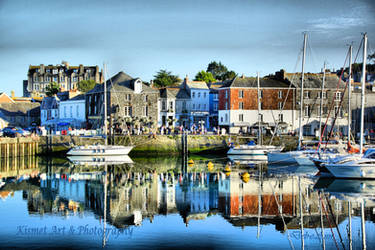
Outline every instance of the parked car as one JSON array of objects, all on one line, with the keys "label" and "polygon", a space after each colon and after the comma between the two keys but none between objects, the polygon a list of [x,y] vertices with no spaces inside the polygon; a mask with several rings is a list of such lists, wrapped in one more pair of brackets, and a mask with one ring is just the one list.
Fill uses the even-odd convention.
[{"label": "parked car", "polygon": [[28,131],[26,131],[19,127],[7,127],[2,130],[3,134],[3,136],[11,137],[28,136],[30,135],[30,132]]}]

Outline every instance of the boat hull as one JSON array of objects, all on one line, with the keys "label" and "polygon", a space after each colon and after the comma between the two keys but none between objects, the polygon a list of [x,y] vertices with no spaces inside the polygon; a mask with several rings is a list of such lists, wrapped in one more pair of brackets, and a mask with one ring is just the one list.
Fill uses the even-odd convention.
[{"label": "boat hull", "polygon": [[331,174],[336,178],[348,178],[367,179],[375,179],[375,166],[372,164],[354,165],[356,164],[326,164],[326,167]]},{"label": "boat hull", "polygon": [[242,146],[236,147],[232,147],[228,150],[227,155],[267,155],[269,151],[279,151],[279,153],[282,149],[282,148],[274,146],[256,146],[258,145],[250,146],[244,145]]}]

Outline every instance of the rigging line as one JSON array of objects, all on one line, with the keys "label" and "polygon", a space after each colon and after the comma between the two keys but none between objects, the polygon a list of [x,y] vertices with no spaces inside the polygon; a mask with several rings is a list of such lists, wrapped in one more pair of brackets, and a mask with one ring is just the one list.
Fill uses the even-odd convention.
[{"label": "rigging line", "polygon": [[[334,94],[333,99],[333,100],[331,103],[330,108],[327,115],[327,118],[322,131],[321,130],[321,135],[324,135],[324,133],[327,127],[328,121],[330,117],[331,112],[335,103],[335,99],[334,101],[335,96]],[[339,80],[337,84],[335,93],[337,93],[341,82],[342,77],[344,70],[342,70],[341,74],[339,78]],[[317,151],[318,151],[322,142],[322,136],[320,136],[320,140],[317,147]],[[345,60],[343,68],[344,69],[345,66],[349,56],[349,52],[348,52]],[[331,126],[331,133],[332,133],[334,125],[334,122]],[[333,135],[331,134],[330,133],[328,139]],[[327,148],[328,141],[327,139],[326,146]]]},{"label": "rigging line", "polygon": [[[342,237],[339,229],[337,224],[335,220],[333,219],[333,223],[335,226],[339,236],[341,243],[343,247],[343,249],[345,249],[345,245],[344,245]],[[333,218],[334,218],[334,214],[330,203],[328,201],[328,196],[326,195],[324,195],[326,199],[328,206],[330,212],[332,217]]]},{"label": "rigging line", "polygon": [[[311,210],[311,209],[306,209],[306,204],[308,204],[307,200],[304,195],[303,192],[301,195],[303,199],[303,201],[305,205],[305,211],[308,210],[308,212],[310,216],[311,217],[312,217]],[[318,241],[322,241],[322,239],[321,239],[316,227],[314,229],[318,239],[320,240]]]},{"label": "rigging line", "polygon": [[291,242],[289,231],[285,222],[285,221],[282,211],[280,211],[280,206],[274,191],[274,187],[272,186],[270,182],[269,181],[269,186],[271,187],[275,201],[277,205],[278,209],[278,213],[279,213],[282,219],[284,226],[286,229],[288,237],[289,243],[291,247],[293,250],[295,249],[292,240]]},{"label": "rigging line", "polygon": [[308,39],[307,43],[307,47],[309,54],[310,52],[310,56],[312,63],[313,69],[314,69],[318,68],[315,62],[315,53],[312,52],[314,52],[310,44],[311,39]]},{"label": "rigging line", "polygon": [[[282,114],[282,112],[284,109],[287,101],[289,97],[290,92],[292,88],[293,85],[294,87],[294,79],[296,78],[297,74],[295,73],[293,73],[292,78],[288,87],[288,88],[285,99],[284,99],[282,107],[279,112],[279,114]],[[297,60],[295,65],[294,68],[293,72],[296,72],[297,66],[302,56],[303,52],[303,50],[302,49],[297,57]],[[275,127],[274,132],[270,140],[269,146],[270,145],[271,145],[273,141],[273,139],[275,135],[279,125],[279,123],[277,123]],[[294,96],[290,97],[293,98],[293,97]]]},{"label": "rigging line", "polygon": [[332,228],[331,221],[329,217],[328,213],[325,207],[323,199],[321,198],[322,194],[322,193],[319,192],[319,199],[320,203],[325,215],[327,220],[329,224],[329,227],[331,232],[337,249],[339,249],[339,246],[336,239],[334,232]]},{"label": "rigging line", "polygon": [[[332,123],[331,128],[328,139],[332,136],[333,131],[336,120],[344,99],[344,96],[349,83],[347,81],[344,90],[341,92],[343,93],[341,98],[339,107],[335,112],[335,114],[334,119]],[[325,134],[323,133],[326,127],[330,113],[332,109],[334,104],[334,99],[333,102],[331,104],[331,106],[328,115],[327,120],[324,127],[323,131],[321,135]],[[342,71],[340,76],[338,85],[339,85],[343,75],[345,69],[346,61],[345,59],[345,63],[342,69]],[[354,62],[355,63],[359,54],[361,46],[363,43],[363,38],[362,41],[356,55]],[[328,144],[328,140],[327,141],[325,145],[325,149],[326,149]],[[321,143],[319,143],[317,149],[318,150]],[[338,92],[338,88],[337,86],[336,92]],[[348,59],[349,53],[349,52],[348,52],[347,57]],[[322,139],[322,136],[321,137]]]}]

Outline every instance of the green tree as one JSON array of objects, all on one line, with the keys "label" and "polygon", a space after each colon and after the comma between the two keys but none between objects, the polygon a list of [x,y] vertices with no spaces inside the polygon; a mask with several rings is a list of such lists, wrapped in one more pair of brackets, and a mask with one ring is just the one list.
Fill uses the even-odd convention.
[{"label": "green tree", "polygon": [[196,75],[194,80],[197,81],[205,81],[207,83],[211,83],[216,81],[216,80],[213,76],[211,72],[207,72],[202,70],[203,71],[198,72]]},{"label": "green tree", "polygon": [[79,82],[78,83],[78,90],[82,92],[87,92],[95,87],[96,83],[94,80],[83,80]]},{"label": "green tree", "polygon": [[208,66],[206,72],[210,72],[213,76],[216,79],[222,81],[230,79],[232,79],[237,75],[236,72],[235,72],[231,70],[229,71],[227,67],[220,62],[212,61]]},{"label": "green tree", "polygon": [[222,76],[222,80],[230,80],[237,76],[237,74],[233,71],[228,71]]},{"label": "green tree", "polygon": [[155,76],[154,74],[154,85],[158,87],[163,87],[172,86],[176,84],[181,81],[177,75],[173,75],[170,71],[164,70],[159,70]]},{"label": "green tree", "polygon": [[214,78],[218,80],[222,80],[222,76],[228,71],[227,67],[225,66],[220,62],[219,62],[214,61],[210,62],[207,68],[206,72],[210,72],[213,76]]},{"label": "green tree", "polygon": [[57,94],[58,93],[60,88],[59,89],[59,84],[55,82],[51,82],[50,84],[46,86],[46,95],[50,97]]}]

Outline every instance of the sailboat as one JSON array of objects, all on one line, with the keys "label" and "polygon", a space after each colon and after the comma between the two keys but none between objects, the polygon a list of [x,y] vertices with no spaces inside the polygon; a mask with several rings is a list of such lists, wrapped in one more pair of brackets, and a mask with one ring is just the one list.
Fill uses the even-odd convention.
[{"label": "sailboat", "polygon": [[100,144],[93,145],[77,146],[74,147],[67,152],[67,155],[74,156],[106,156],[123,155],[127,155],[132,150],[133,146],[113,145],[108,145],[107,131],[108,127],[107,122],[107,90],[105,78],[105,64],[103,74],[104,81],[103,85],[104,89],[104,99],[103,103],[104,115],[103,119],[104,121],[104,133],[105,143],[104,145]]},{"label": "sailboat", "polygon": [[227,155],[236,155],[257,156],[262,158],[258,159],[259,160],[266,160],[266,156],[269,151],[278,152],[279,152],[284,148],[280,146],[266,145],[262,145],[261,142],[261,131],[260,110],[260,84],[259,71],[257,74],[257,85],[258,107],[258,145],[253,141],[251,141],[247,144],[245,145],[233,146],[228,150]]},{"label": "sailboat", "polygon": [[334,163],[328,163],[324,165],[332,175],[337,178],[348,178],[371,179],[375,179],[375,149],[369,149],[362,155],[363,150],[364,130],[364,122],[365,100],[365,93],[366,85],[365,87],[366,77],[366,69],[367,47],[367,35],[365,32],[363,39],[363,64],[362,73],[361,100],[360,137],[360,144],[359,157],[350,161]]},{"label": "sailboat", "polygon": [[311,155],[316,154],[316,150],[301,150],[302,140],[302,126],[303,104],[304,82],[304,72],[305,60],[307,40],[307,34],[305,33],[304,35],[302,64],[301,81],[301,89],[300,96],[301,100],[300,107],[299,127],[298,148],[296,151],[282,152],[269,152],[267,156],[268,160],[268,163],[275,164],[291,164],[308,165],[312,165],[313,163],[308,156]]}]

